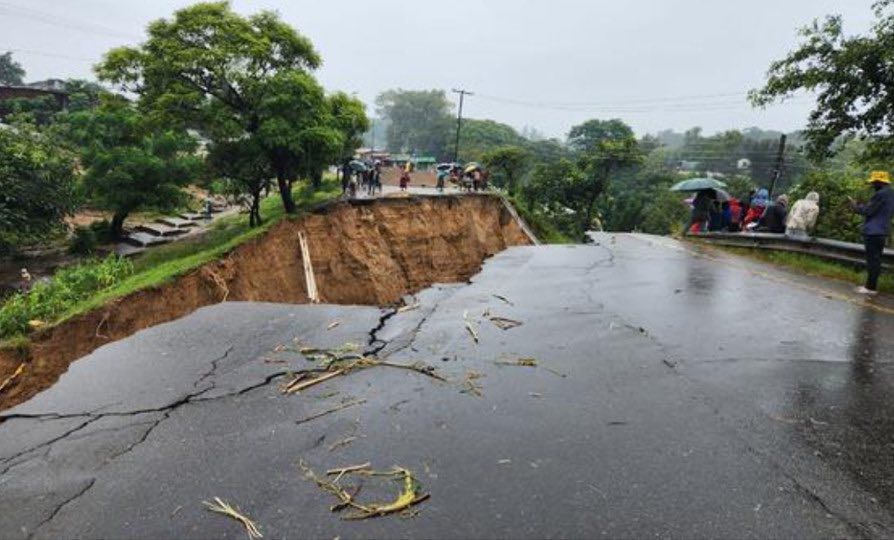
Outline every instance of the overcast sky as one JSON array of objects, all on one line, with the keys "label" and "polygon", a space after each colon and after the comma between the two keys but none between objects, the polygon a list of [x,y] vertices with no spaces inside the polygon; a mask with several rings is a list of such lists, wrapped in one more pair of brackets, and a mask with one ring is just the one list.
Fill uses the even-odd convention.
[{"label": "overcast sky", "polygon": [[[698,125],[707,132],[752,126],[789,131],[802,127],[811,103],[808,96],[761,112],[745,104],[745,91],[760,84],[770,62],[785,55],[797,42],[796,29],[828,13],[842,13],[848,33],[864,32],[872,23],[871,0],[460,0],[447,1],[353,0],[234,0],[231,5],[242,14],[271,8],[313,41],[325,61],[317,76],[328,89],[354,92],[370,105],[382,89],[465,88],[477,94],[466,99],[466,116],[503,121],[520,129],[529,125],[551,136],[563,136],[571,126],[589,118],[621,117],[641,134],[667,128],[682,130]],[[193,2],[181,0],[0,0],[0,50],[12,49],[28,71],[28,80],[77,77],[92,78],[91,66],[112,46],[139,42],[147,23]]]}]

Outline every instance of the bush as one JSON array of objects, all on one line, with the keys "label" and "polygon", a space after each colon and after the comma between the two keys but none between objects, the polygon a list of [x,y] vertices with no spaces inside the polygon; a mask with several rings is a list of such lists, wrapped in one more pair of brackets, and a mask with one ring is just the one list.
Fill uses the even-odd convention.
[{"label": "bush", "polygon": [[853,242],[862,242],[860,227],[862,218],[852,210],[847,197],[852,197],[858,200],[867,200],[871,195],[871,191],[860,178],[834,172],[817,171],[807,175],[801,183],[793,188],[789,194],[791,205],[797,200],[805,197],[808,192],[815,191],[820,195],[820,211],[814,235],[820,237]]},{"label": "bush", "polygon": [[89,255],[94,253],[98,242],[95,232],[89,227],[78,226],[74,230],[73,235],[70,242],[68,251],[73,254],[80,255]]},{"label": "bush", "polygon": [[0,308],[0,338],[5,339],[25,333],[29,330],[29,321],[36,320],[44,322],[51,322],[61,316],[78,302],[97,292],[108,288],[120,282],[133,272],[131,261],[112,255],[104,259],[91,261],[59,270],[50,281],[35,283],[30,292],[13,294]]}]

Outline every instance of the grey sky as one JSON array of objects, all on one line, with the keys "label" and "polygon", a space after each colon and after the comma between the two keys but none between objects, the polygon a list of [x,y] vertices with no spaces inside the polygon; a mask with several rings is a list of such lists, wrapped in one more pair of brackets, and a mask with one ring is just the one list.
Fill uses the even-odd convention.
[{"label": "grey sky", "polygon": [[[378,91],[396,87],[415,89],[464,87],[478,94],[465,102],[468,117],[496,119],[519,128],[530,125],[551,136],[562,136],[571,126],[589,118],[621,117],[641,133],[670,128],[681,130],[700,124],[707,132],[754,125],[788,131],[802,127],[811,103],[806,97],[760,112],[745,104],[744,91],[760,84],[769,62],[786,54],[797,42],[796,29],[827,13],[842,13],[848,33],[863,32],[871,23],[871,0],[466,0],[442,1],[236,0],[231,3],[242,14],[271,8],[313,41],[325,60],[318,76],[327,88],[355,92],[370,105]],[[147,22],[171,14],[174,9],[193,3],[187,0],[0,0],[0,50],[15,49],[31,80],[52,77],[92,77],[91,67],[109,47],[138,41]]]}]

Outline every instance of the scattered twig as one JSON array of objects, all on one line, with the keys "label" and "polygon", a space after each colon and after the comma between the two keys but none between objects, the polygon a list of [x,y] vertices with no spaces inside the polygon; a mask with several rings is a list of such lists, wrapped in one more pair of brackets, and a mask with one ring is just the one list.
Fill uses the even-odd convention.
[{"label": "scattered twig", "polygon": [[418,301],[413,304],[401,307],[396,310],[396,313],[402,313],[418,309],[420,305]]},{"label": "scattered twig", "polygon": [[508,361],[502,360],[494,362],[499,365],[513,366],[530,367],[538,367],[538,361],[533,358],[520,358],[513,361]]},{"label": "scattered twig", "polygon": [[479,397],[483,396],[481,385],[475,382],[475,381],[483,376],[479,373],[471,370],[466,372],[466,375],[463,383],[465,387],[460,393],[469,393]]},{"label": "scattered twig", "polygon": [[251,540],[263,538],[261,532],[255,523],[249,518],[240,512],[238,508],[232,506],[218,497],[214,497],[214,504],[207,501],[202,501],[210,511],[225,515],[241,523],[245,528],[248,535]]},{"label": "scattered twig", "polygon": [[331,330],[339,326],[342,323],[338,320],[335,320],[327,326],[327,330]]},{"label": "scattered twig", "polygon": [[0,385],[0,393],[2,393],[7,387],[11,385],[14,380],[20,376],[26,366],[26,363],[21,363],[18,367],[13,374],[6,378]]},{"label": "scattered twig", "polygon": [[348,436],[330,445],[328,449],[331,452],[335,451],[335,450],[346,446],[350,444],[359,438],[358,436]]},{"label": "scattered twig", "polygon": [[469,333],[476,344],[479,342],[479,336],[471,321],[468,318],[468,311],[464,311],[463,317],[466,329]]},{"label": "scattered twig", "polygon": [[361,399],[345,403],[318,413],[316,413],[310,416],[296,421],[295,424],[302,424],[319,418],[335,412],[357,405],[361,404],[366,403],[366,399]]},{"label": "scattered twig", "polygon": [[493,324],[502,330],[508,330],[522,325],[523,323],[519,321],[512,319],[501,317],[496,316],[492,316],[488,318]]},{"label": "scattered twig", "polygon": [[[419,503],[429,498],[429,494],[420,493],[418,483],[411,472],[405,468],[397,467],[390,471],[376,471],[371,469],[369,463],[334,469],[326,471],[327,476],[337,476],[331,482],[319,477],[301,461],[299,465],[308,477],[314,481],[318,486],[338,498],[339,503],[330,507],[331,511],[336,512],[349,507],[356,509],[357,513],[347,515],[342,519],[362,519],[402,512]],[[386,503],[374,503],[360,504],[355,499],[360,490],[359,486],[351,493],[337,483],[346,475],[389,477],[399,480],[402,484],[402,490],[394,501]]]},{"label": "scattered twig", "polygon": [[501,295],[493,294],[492,296],[498,299],[511,306],[515,304],[505,297]]}]

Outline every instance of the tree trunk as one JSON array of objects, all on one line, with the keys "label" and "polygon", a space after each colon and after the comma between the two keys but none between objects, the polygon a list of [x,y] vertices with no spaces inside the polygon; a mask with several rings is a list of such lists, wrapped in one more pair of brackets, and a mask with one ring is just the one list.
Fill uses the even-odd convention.
[{"label": "tree trunk", "polygon": [[319,189],[322,185],[323,172],[319,170],[315,170],[311,175],[311,185],[313,190]]},{"label": "tree trunk", "polygon": [[254,227],[262,225],[262,220],[260,212],[260,208],[261,190],[257,190],[251,194],[252,196],[252,200],[249,215],[249,219],[250,227]]},{"label": "tree trunk", "polygon": [[291,193],[291,183],[285,178],[283,173],[277,173],[277,182],[285,212],[289,214],[293,214],[297,212],[297,208]]},{"label": "tree trunk", "polygon": [[110,226],[110,232],[111,236],[115,239],[121,239],[123,236],[123,227],[125,220],[129,213],[125,211],[118,211],[114,213]]}]

